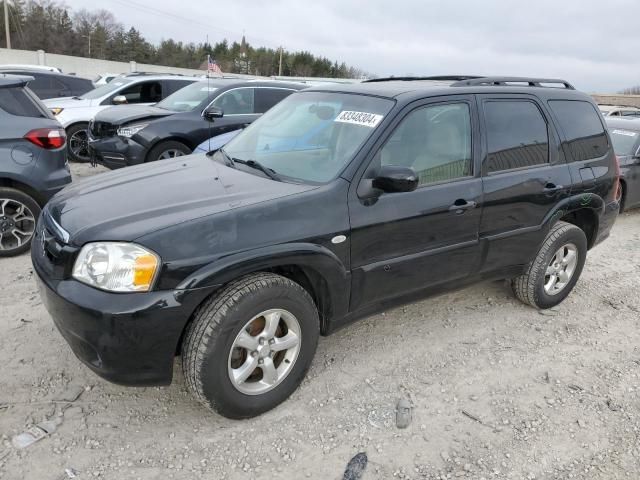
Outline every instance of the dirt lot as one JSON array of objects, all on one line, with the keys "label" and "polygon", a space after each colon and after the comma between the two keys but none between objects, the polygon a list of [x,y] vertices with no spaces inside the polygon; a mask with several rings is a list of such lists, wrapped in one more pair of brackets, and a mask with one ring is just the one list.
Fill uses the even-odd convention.
[{"label": "dirt lot", "polygon": [[[640,211],[620,216],[611,239],[591,252],[585,270],[573,294],[557,310],[540,312],[516,302],[504,282],[486,283],[374,316],[321,340],[311,372],[299,390],[279,408],[252,421],[231,421],[209,413],[188,396],[179,368],[170,388],[124,388],[104,382],[79,363],[54,327],[37,295],[28,255],[0,262],[0,479],[58,479],[75,478],[136,479],[341,479],[347,462],[358,452],[367,452],[369,463],[362,479],[509,478],[517,479],[572,478],[601,479],[640,478]],[[10,439],[32,424],[61,415],[62,423],[55,433],[21,452],[13,448]],[[413,421],[406,430],[396,429],[394,412],[397,399],[404,397],[413,402]],[[81,396],[69,406],[63,399],[76,387],[83,387]],[[90,168],[73,166],[78,175],[94,173]]]}]

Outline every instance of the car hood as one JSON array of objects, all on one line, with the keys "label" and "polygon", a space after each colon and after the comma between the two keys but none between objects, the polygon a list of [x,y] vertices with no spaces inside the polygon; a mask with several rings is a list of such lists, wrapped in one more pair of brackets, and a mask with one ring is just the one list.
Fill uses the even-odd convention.
[{"label": "car hood", "polygon": [[71,185],[58,194],[47,204],[46,213],[69,234],[69,243],[79,246],[91,241],[133,241],[137,238],[155,231],[187,221],[299,193],[317,187],[275,181],[220,164],[204,154],[179,157],[174,160],[160,161],[98,175]]},{"label": "car hood", "polygon": [[46,99],[42,102],[49,108],[54,108],[54,107],[67,109],[70,108],[88,107],[92,105],[92,101],[88,99],[81,99],[77,97],[63,97],[59,98]]},{"label": "car hood", "polygon": [[123,105],[115,107],[110,107],[98,113],[95,117],[95,121],[107,123],[114,125],[123,125],[138,120],[164,117],[175,114],[176,112],[152,106],[136,105]]}]

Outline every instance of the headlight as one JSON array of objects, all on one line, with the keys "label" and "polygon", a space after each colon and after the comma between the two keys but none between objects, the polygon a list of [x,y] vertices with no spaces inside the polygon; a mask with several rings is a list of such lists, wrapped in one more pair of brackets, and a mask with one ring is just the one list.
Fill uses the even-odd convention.
[{"label": "headlight", "polygon": [[60,114],[64,109],[65,108],[58,107],[54,107],[49,110],[53,113],[54,116]]},{"label": "headlight", "polygon": [[115,292],[145,292],[150,290],[160,266],[160,258],[154,253],[136,244],[130,243],[106,242],[88,243],[82,248],[76,260],[73,270],[73,277],[79,281],[100,289]]},{"label": "headlight", "polygon": [[134,135],[146,127],[149,124],[139,124],[135,125],[132,125],[121,127],[117,129],[117,135],[128,138],[132,137]]}]

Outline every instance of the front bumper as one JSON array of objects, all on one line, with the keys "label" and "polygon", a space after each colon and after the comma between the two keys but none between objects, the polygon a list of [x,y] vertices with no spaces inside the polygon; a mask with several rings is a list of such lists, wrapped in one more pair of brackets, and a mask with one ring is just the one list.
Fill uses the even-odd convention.
[{"label": "front bumper", "polygon": [[123,138],[116,135],[97,139],[89,136],[89,153],[92,160],[111,169],[115,169],[138,164],[144,163],[147,151],[144,146],[129,138]]},{"label": "front bumper", "polygon": [[32,258],[40,295],[57,328],[68,343],[76,356],[95,373],[113,383],[132,386],[166,385],[171,383],[173,372],[173,362],[184,328],[195,309],[216,288],[176,291],[161,291],[145,293],[119,294],[102,291],[73,280],[53,280],[39,265],[38,255],[42,255],[40,242],[36,240],[32,244]]}]

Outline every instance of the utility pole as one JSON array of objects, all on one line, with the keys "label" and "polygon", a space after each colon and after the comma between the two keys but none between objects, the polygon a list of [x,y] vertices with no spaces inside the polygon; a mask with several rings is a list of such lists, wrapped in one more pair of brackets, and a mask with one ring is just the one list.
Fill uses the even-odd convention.
[{"label": "utility pole", "polygon": [[283,48],[281,45],[280,48],[279,65],[278,76],[282,76],[282,64]]},{"label": "utility pole", "polygon": [[89,39],[88,40],[88,57],[91,58],[91,30],[88,35],[84,35],[81,37]]},{"label": "utility pole", "polygon": [[8,0],[3,0],[4,10],[4,18],[6,37],[6,47],[7,49],[11,49],[11,43],[9,25],[8,3]]}]

